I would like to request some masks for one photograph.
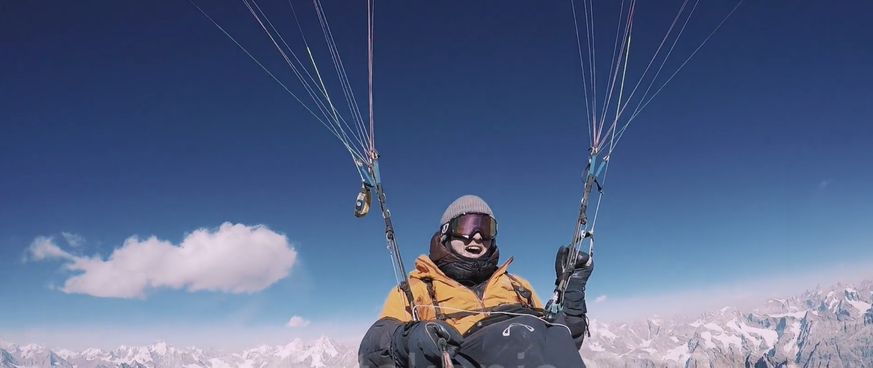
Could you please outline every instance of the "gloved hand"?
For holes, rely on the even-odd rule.
[[[587,313],[587,305],[585,301],[585,289],[594,267],[593,259],[585,252],[578,252],[574,265],[572,270],[566,270],[571,273],[564,297],[564,312],[570,315],[581,315]],[[564,273],[564,267],[568,260],[569,256],[570,248],[566,246],[561,246],[558,250],[555,262],[556,279],[560,279]]]
[[[575,283],[584,290],[586,284],[594,268],[593,259],[591,259],[588,253],[579,251],[577,254],[576,260],[571,275],[571,282],[576,281]],[[555,264],[556,278],[560,278],[564,272],[564,265],[566,264],[569,257],[570,248],[566,246],[560,246],[556,256]],[[590,259],[591,263],[587,264]]]
[[[442,360],[442,352],[440,344],[441,339],[445,341],[445,348],[451,358],[455,357],[464,339],[457,329],[443,321],[434,320],[432,321],[419,321],[409,322],[400,327],[395,333],[392,345],[398,361],[401,366],[414,367],[421,365],[425,361],[439,365]]]

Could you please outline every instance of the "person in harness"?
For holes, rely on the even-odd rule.
[[[588,328],[585,287],[593,269],[593,263],[587,265],[589,258],[584,252],[580,254],[564,298],[564,307],[556,320],[550,324],[543,319],[543,305],[527,280],[507,272],[512,256],[498,267],[499,251],[496,243],[497,223],[489,205],[476,195],[465,195],[452,202],[442,215],[440,229],[431,238],[429,255],[420,255],[415,262],[415,267],[409,274],[409,286],[419,319],[415,322],[404,290],[397,286],[389,292],[379,317],[365,334],[359,346],[358,357],[360,368],[411,368],[440,367],[447,358],[465,368],[501,366],[506,367],[536,367],[585,368],[579,352]],[[556,257],[556,279],[560,273],[569,248],[561,246]]]

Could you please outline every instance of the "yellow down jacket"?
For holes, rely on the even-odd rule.
[[[518,276],[507,273],[506,269],[512,261],[512,256],[496,270],[483,289],[481,299],[475,291],[446,276],[427,255],[420,255],[415,262],[415,267],[410,273],[409,285],[415,302],[416,310],[420,320],[429,320],[442,319],[463,334],[479,321],[488,316],[491,309],[502,304],[523,304],[536,308],[542,308],[542,304],[528,281]],[[389,291],[379,318],[391,317],[401,321],[412,321],[412,315],[405,294],[398,286]]]

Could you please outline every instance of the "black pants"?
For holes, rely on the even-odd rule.
[[[487,326],[466,337],[460,349],[457,360],[465,368],[479,367],[484,368],[585,368],[585,364],[578,351],[568,329],[564,326],[548,325],[543,321],[533,316],[519,316]]]

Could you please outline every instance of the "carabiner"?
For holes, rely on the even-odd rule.
[[[370,208],[371,202],[371,193],[366,183],[362,183],[361,189],[356,198],[355,204],[355,208],[354,213],[356,217],[360,218],[365,216],[368,212]]]

